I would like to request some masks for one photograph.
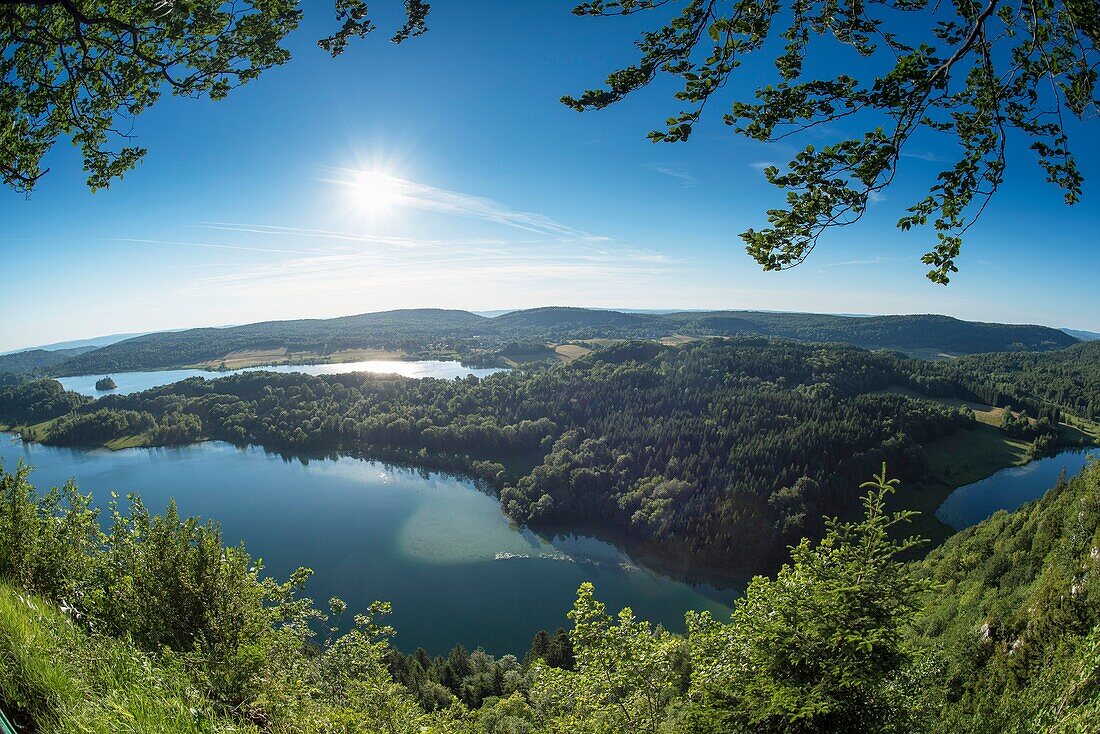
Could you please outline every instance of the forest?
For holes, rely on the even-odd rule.
[[[652,342],[625,342],[608,346],[570,364],[447,381],[360,373],[316,377],[258,372],[212,380],[192,379],[132,395],[110,395],[95,401],[65,391],[55,381],[32,381],[0,389],[0,424],[22,428],[28,438],[61,445],[162,445],[216,439],[294,454],[353,454],[466,473],[482,479],[517,522],[549,527],[596,526],[660,551],[661,556],[686,559],[699,570],[776,568],[799,537],[821,538],[823,515],[848,517],[859,507],[854,485],[885,460],[916,485],[928,472],[927,444],[974,426],[974,413],[954,399],[1011,407],[1001,428],[1031,445],[1034,456],[1046,455],[1068,438],[1056,427],[1067,414],[1096,418],[1096,359],[1060,360],[1061,351],[1035,355],[1018,369],[989,370],[990,355],[949,362],[922,362],[887,352],[744,337],[665,347]],[[1073,348],[1090,355],[1100,351],[1098,344]]]
[[[810,342],[840,342],[873,349],[884,348],[915,352],[919,356],[958,355],[998,351],[1048,351],[1073,346],[1078,340],[1059,330],[1045,327],[970,322],[936,315],[853,317],[813,314],[736,311],[654,314],[568,308],[540,308],[512,312],[490,318],[464,311],[424,309],[381,312],[323,320],[274,321],[227,328],[205,328],[140,336],[63,359],[39,361],[0,357],[0,372],[37,370],[39,374],[62,376],[181,367],[219,360],[230,353],[247,350],[280,350],[321,356],[349,349],[379,349],[416,358],[457,357],[470,364],[500,364],[508,346],[517,341],[557,342],[593,339],[657,339],[678,334],[696,337],[756,335]]]

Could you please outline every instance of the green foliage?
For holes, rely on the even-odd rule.
[[[904,706],[906,701],[885,697],[883,688],[902,670],[909,656],[901,632],[917,610],[920,594],[928,585],[914,578],[899,557],[922,542],[917,538],[895,541],[893,530],[916,514],[911,512],[887,513],[884,505],[897,480],[887,480],[885,464],[881,474],[863,486],[872,490],[863,500],[865,517],[857,523],[829,522],[827,535],[816,546],[805,540],[791,549],[791,561],[781,569],[775,579],[756,577],[736,606],[730,624],[719,624],[707,614],[689,614],[689,639],[692,649],[692,696],[706,713],[706,718],[721,730],[739,729],[762,732],[883,732],[896,707]]]
[[[808,144],[781,170],[773,165],[763,172],[770,184],[786,192],[786,207],[767,211],[769,227],[742,232],[749,253],[767,270],[780,270],[802,263],[826,231],[856,223],[898,174],[903,157],[929,132],[947,136],[959,146],[957,159],[943,168],[925,196],[897,220],[902,231],[932,223],[936,243],[923,258],[931,281],[946,284],[955,271],[963,236],[1004,181],[1009,138],[1027,140],[1048,181],[1062,190],[1068,205],[1080,200],[1082,179],[1071,150],[1064,118],[1095,115],[1100,10],[1095,2],[1055,0],[1049,2],[889,0],[873,3],[723,0],[592,0],[578,4],[573,13],[592,16],[648,13],[659,16],[656,29],[641,32],[638,61],[607,76],[606,86],[562,101],[577,110],[604,109],[666,74],[681,85],[673,96],[686,107],[649,136],[653,141],[686,142],[709,102],[724,89],[739,89],[737,70],[748,57],[768,54],[777,71],[777,82],[755,88],[753,101],[737,98],[722,119],[739,134],[754,140],[774,142],[811,130],[845,130],[840,141],[822,146]],[[805,58],[830,45],[847,53],[849,72],[822,79]]]
[[[89,347],[54,350],[35,349],[9,354],[0,355],[0,373],[7,372],[16,373],[40,371],[61,363],[75,356],[91,350]]]
[[[0,27],[3,33],[0,57],[0,76],[6,81],[0,96],[0,178],[17,191],[30,191],[45,172],[40,161],[60,138],[69,138],[82,150],[88,186],[102,189],[136,165],[147,151],[129,144],[125,121],[155,104],[166,89],[174,95],[217,100],[271,68],[287,62],[291,56],[282,43],[301,21],[303,4],[294,0],[252,0],[229,4],[216,0],[188,0],[184,2],[113,0],[95,3],[9,0],[0,4]],[[349,40],[373,31],[363,0],[334,0],[340,30],[319,44],[334,56],[343,51]],[[406,0],[407,21],[394,36],[394,43],[424,32],[429,5],[421,0]]]
[[[0,388],[0,405],[3,411],[3,421],[10,425],[30,425],[68,414],[81,407],[93,403],[91,399],[73,392],[67,391],[56,381],[39,380],[25,383],[20,382]]]
[[[683,642],[660,627],[655,629],[647,622],[637,620],[629,608],[623,609],[614,619],[608,615],[603,604],[595,600],[592,584],[586,583],[580,587],[574,607],[568,616],[575,624],[570,634],[576,660],[575,670],[566,670],[539,665],[534,668],[530,700],[546,721],[545,730],[549,732],[642,732],[656,733],[668,714],[670,701],[678,694],[676,661]]]

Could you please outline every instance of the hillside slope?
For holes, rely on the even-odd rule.
[[[939,731],[972,734],[1001,734],[1007,732],[1096,732],[1100,724],[1100,462],[1092,462],[1079,476],[1052,488],[1044,498],[1013,513],[1002,512],[950,539],[920,564],[921,572],[938,585],[918,624],[918,636],[942,658],[944,669],[940,678],[948,705]]]
[[[743,311],[652,314],[576,308],[554,307],[515,311],[491,318],[464,311],[433,309],[399,310],[320,320],[274,321],[220,329],[208,328],[146,335],[116,343],[49,367],[54,375],[89,374],[189,366],[217,361],[235,352],[279,350],[318,359],[342,350],[377,349],[410,356],[451,357],[483,361],[498,356],[515,341],[546,342],[592,339],[656,339],[677,334],[693,336],[765,336],[808,342],[840,342],[873,349],[899,349],[924,357],[1003,351],[1044,351],[1062,349],[1077,343],[1076,339],[1060,330],[1043,327],[969,322],[938,315],[859,317],[793,313],[768,313]]]

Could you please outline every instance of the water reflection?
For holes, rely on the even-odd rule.
[[[504,370],[497,368],[475,368],[467,367],[456,361],[425,360],[421,361],[373,360],[357,362],[322,364],[280,365],[221,371],[190,369],[110,373],[118,388],[110,391],[97,391],[94,384],[105,375],[88,375],[57,378],[65,388],[88,396],[99,397],[109,394],[128,394],[142,391],[196,377],[215,379],[245,372],[262,371],[316,375],[344,374],[354,372],[367,372],[383,374],[396,374],[408,377],[419,378],[431,377],[441,379],[451,379],[470,376],[484,377]]]

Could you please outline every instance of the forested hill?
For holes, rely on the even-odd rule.
[[[1002,351],[1041,351],[1064,348],[1076,343],[1077,339],[1057,329],[1041,326],[972,322],[941,315],[908,315],[857,317],[815,314],[752,312],[735,312],[673,315],[667,318],[680,320],[685,330],[704,333],[712,329],[718,334],[734,333],[751,333],[803,341],[848,343],[867,348],[886,348],[922,352],[938,352],[955,355]]]
[[[20,373],[44,370],[56,365],[63,363],[80,354],[90,351],[87,347],[79,348],[54,350],[38,349],[29,350],[10,354],[0,355],[0,373]]]
[[[542,308],[511,312],[490,318],[463,311],[428,309],[390,311],[323,320],[274,321],[235,327],[194,329],[180,332],[151,334],[116,343],[49,367],[50,374],[71,375],[189,366],[217,361],[234,352],[279,350],[317,359],[345,350],[376,349],[412,357],[457,357],[474,361],[490,361],[520,342],[556,343],[594,339],[657,339],[679,335],[692,337],[757,335],[811,342],[840,342],[873,349],[898,349],[922,357],[1004,351],[1043,351],[1061,349],[1077,343],[1075,338],[1059,330],[1046,327],[969,322],[937,315],[856,317],[813,314],[736,311],[653,314],[570,308]]]

